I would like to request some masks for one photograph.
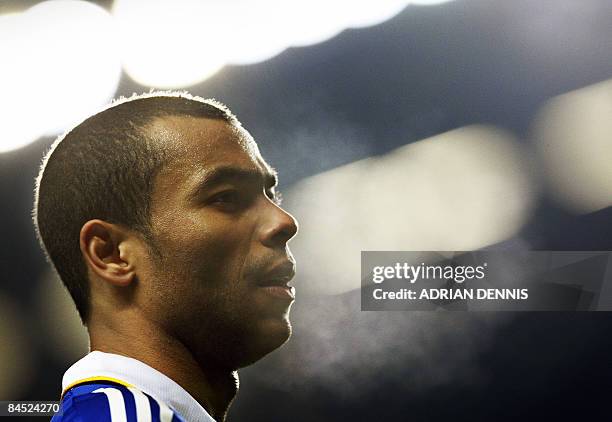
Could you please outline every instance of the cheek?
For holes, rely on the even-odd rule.
[[[208,215],[204,216],[196,214],[182,216],[180,219],[173,219],[172,224],[167,224],[156,236],[158,247],[162,256],[161,264],[159,269],[171,276],[177,284],[197,279],[202,286],[214,285],[233,284],[239,281],[243,266],[248,259],[250,240],[249,233],[241,228],[240,222],[234,222]]]

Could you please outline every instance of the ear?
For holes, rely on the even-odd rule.
[[[89,221],[82,226],[80,233],[80,248],[87,266],[100,278],[118,287],[127,286],[135,279],[135,257],[133,244],[130,240],[130,234],[128,230],[120,226],[97,219]]]

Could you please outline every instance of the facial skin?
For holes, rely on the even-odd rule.
[[[156,120],[147,128],[154,139],[169,147],[170,161],[156,176],[151,201],[151,240],[128,228],[100,220],[90,220],[81,228],[80,245],[89,273],[91,292],[91,316],[87,325],[90,336],[91,349],[120,354],[138,359],[172,378],[186,390],[218,421],[224,420],[229,406],[238,389],[237,369],[254,362],[285,343],[291,334],[289,312],[293,299],[293,289],[286,286],[294,271],[294,261],[287,244],[297,231],[296,220],[276,204],[273,172],[263,159],[248,131],[217,119],[185,117],[164,117]]]
[[[261,287],[273,277],[270,272],[278,271],[293,272],[293,259],[286,243],[298,232],[295,219],[276,205],[273,170],[265,163],[249,133],[220,120],[173,117],[156,122],[150,129],[171,138],[176,148],[176,159],[157,176],[152,202],[151,220],[155,244],[161,255],[145,265],[147,278],[155,279],[148,294],[150,301],[150,319],[163,315],[165,321],[160,321],[196,354],[208,361],[217,360],[217,364],[238,368],[252,363],[284,343],[290,336],[289,310],[292,300],[288,294]],[[245,172],[245,175],[220,177],[216,184],[209,176],[220,169]]]

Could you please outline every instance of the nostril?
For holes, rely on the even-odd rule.
[[[279,208],[277,209],[281,212],[277,214],[277,218],[269,229],[264,231],[263,243],[270,247],[284,246],[290,239],[294,237],[298,229],[296,220],[290,214]]]

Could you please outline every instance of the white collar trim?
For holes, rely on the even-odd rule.
[[[215,422],[203,407],[183,388],[169,377],[140,361],[129,357],[94,350],[74,364],[65,372],[62,382],[62,391],[82,380],[93,377],[107,377],[116,379],[130,384],[173,408],[187,421]]]

